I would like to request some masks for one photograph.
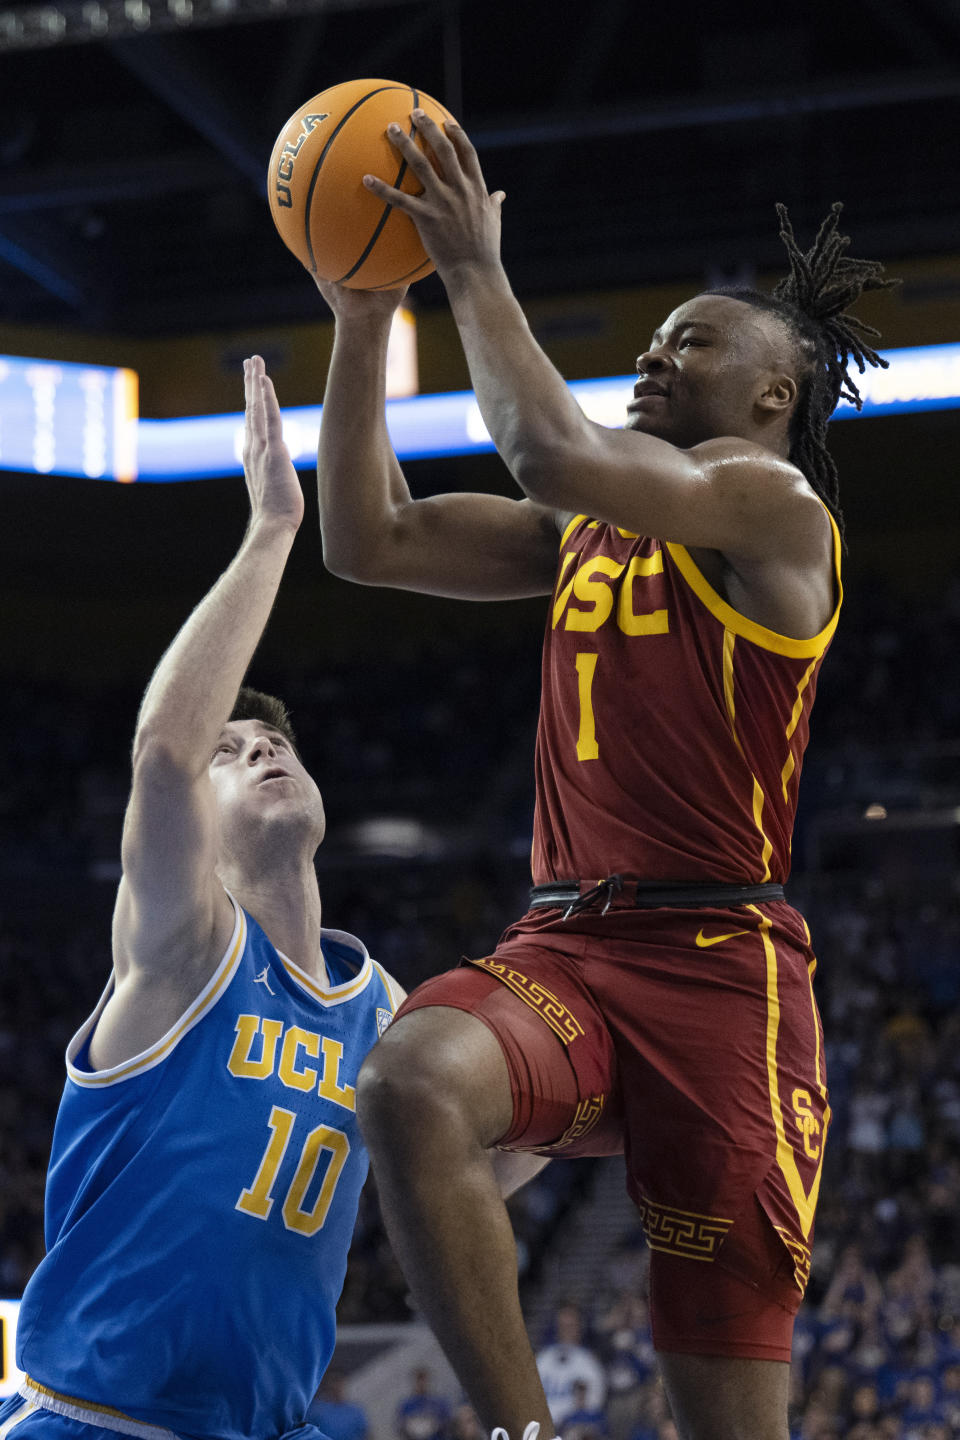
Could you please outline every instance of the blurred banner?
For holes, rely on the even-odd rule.
[[[0,469],[124,481],[136,480],[138,397],[138,378],[133,370],[0,355]]]
[[[136,375],[129,371],[0,357],[0,469],[154,482],[201,479],[242,473],[243,414],[212,415],[166,420],[135,420]],[[960,343],[883,351],[889,366],[856,377],[864,402],[863,417],[960,407]],[[392,442],[401,461],[493,451],[493,447],[473,392],[461,391],[387,401],[387,421]],[[622,425],[635,376],[619,376],[573,382],[569,386],[587,416],[612,429]],[[298,469],[314,466],[322,406],[285,409],[283,435]],[[842,420],[858,414],[853,406],[843,401],[833,417]],[[130,439],[136,425],[136,455]]]

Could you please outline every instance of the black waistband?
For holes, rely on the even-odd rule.
[[[776,882],[741,885],[714,883],[694,884],[631,880],[619,875],[612,875],[596,883],[582,881],[560,882],[534,886],[530,891],[530,908],[564,908],[564,919],[602,904],[601,914],[605,914],[616,899],[639,908],[687,908],[726,907],[785,899],[784,887]]]

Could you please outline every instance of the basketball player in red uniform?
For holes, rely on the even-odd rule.
[[[358,1100],[390,1238],[410,1284],[483,1421],[519,1439],[530,1423],[554,1431],[518,1306],[514,1239],[485,1148],[492,1145],[551,1157],[626,1152],[628,1183],[651,1249],[651,1312],[662,1374],[683,1440],[786,1440],[790,1336],[807,1277],[829,1110],[808,927],[783,896],[802,759],[820,666],[838,620],[842,539],[835,470],[825,445],[827,421],[841,393],[859,400],[847,364],[881,363],[846,306],[884,282],[880,265],[848,259],[835,206],[806,256],[779,212],[792,271],[771,296],[748,290],[702,293],[673,311],[637,360],[637,382],[623,431],[589,422],[533,338],[499,261],[500,193],[489,196],[470,140],[414,114],[438,170],[398,131],[390,137],[425,189],[408,197],[375,180],[369,188],[412,216],[446,286],[485,423],[526,499],[454,494],[413,502],[388,440],[383,409],[387,330],[398,295],[361,294],[319,284],[338,320],[318,454],[325,563],[336,573],[367,583],[477,599],[549,594],[538,741],[531,906],[494,951],[415,990],[364,1066]]]

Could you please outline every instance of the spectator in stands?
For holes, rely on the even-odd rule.
[[[914,1432],[918,1440],[922,1440],[924,1429],[930,1425],[943,1422],[943,1416],[938,1401],[936,1380],[930,1374],[919,1374],[908,1383],[906,1403],[903,1408],[900,1416],[904,1434],[907,1440],[913,1440]]]
[[[888,1293],[912,1306],[915,1313],[926,1315],[932,1308],[937,1280],[936,1273],[931,1262],[925,1236],[917,1231],[907,1237],[903,1247],[901,1262],[888,1277],[887,1286]]]
[[[665,1440],[664,1427],[672,1423],[666,1396],[659,1378],[649,1381],[644,1388],[644,1402],[640,1423],[632,1435],[631,1440]]]
[[[848,1147],[858,1155],[873,1157],[881,1155],[886,1148],[886,1119],[890,1104],[889,1096],[875,1087],[863,1076],[857,1081],[849,1106],[849,1124],[847,1140]]]
[[[604,1354],[607,1383],[606,1411],[611,1440],[628,1440],[638,1426],[643,1410],[645,1387],[655,1372],[652,1340],[648,1324],[643,1328],[633,1328],[625,1324],[610,1334]]]
[[[331,1440],[368,1440],[369,1422],[363,1409],[348,1399],[346,1388],[346,1378],[342,1371],[331,1369],[327,1373],[309,1408],[305,1419],[316,1426]]]
[[[940,1375],[940,1387],[941,1407],[944,1420],[951,1428],[954,1434],[960,1435],[960,1363],[953,1362],[945,1366]]]
[[[581,1381],[586,1388],[587,1407],[594,1412],[603,1408],[606,1392],[606,1383],[603,1368],[597,1356],[582,1343],[582,1322],[579,1308],[566,1303],[557,1310],[554,1323],[555,1342],[542,1348],[535,1357],[552,1418],[559,1430],[575,1406],[575,1385]]]
[[[398,1404],[396,1415],[395,1429],[398,1440],[445,1440],[451,1417],[451,1408],[446,1399],[432,1391],[430,1370],[420,1367],[412,1372],[412,1392]]]
[[[845,1247],[837,1262],[833,1277],[820,1305],[820,1319],[827,1320],[842,1316],[854,1318],[862,1324],[871,1322],[879,1311],[883,1296],[882,1287],[873,1269],[865,1264],[861,1245],[854,1243]]]
[[[573,1385],[573,1408],[559,1427],[561,1440],[610,1440],[610,1432],[604,1408],[591,1408],[588,1398],[588,1386],[584,1380],[576,1380]]]
[[[934,1421],[923,1426],[920,1434],[921,1440],[956,1440],[956,1431],[952,1431],[950,1426],[942,1421]]]
[[[870,1383],[861,1383],[854,1389],[850,1399],[849,1412],[849,1418],[851,1425],[872,1425],[879,1419],[881,1411],[880,1402],[876,1386]]]

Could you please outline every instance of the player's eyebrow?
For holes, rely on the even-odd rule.
[[[689,319],[680,323],[676,328],[677,334],[689,328],[699,328],[711,331],[717,333],[719,327],[709,322],[695,319]],[[661,331],[659,329],[652,334],[651,345],[654,346],[662,341]]]
[[[270,725],[262,725],[261,732],[273,738],[281,741],[287,745],[291,744],[289,738],[281,731]],[[234,739],[238,738],[234,732],[229,729],[230,721],[222,729],[217,738],[217,744],[224,739]]]

